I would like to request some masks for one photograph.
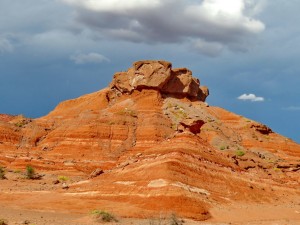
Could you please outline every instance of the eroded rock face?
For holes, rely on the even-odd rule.
[[[2,205],[40,210],[63,211],[86,214],[97,207],[106,209],[121,217],[152,218],[162,212],[173,212],[181,217],[199,220],[207,220],[210,216],[210,208],[222,204],[245,202],[250,203],[280,201],[287,202],[287,193],[294,203],[299,202],[300,145],[271,131],[268,127],[220,108],[212,106],[208,107],[204,101],[208,94],[208,88],[200,86],[200,81],[192,77],[192,72],[186,68],[172,69],[170,63],[162,61],[138,61],[126,72],[116,74],[110,87],[94,93],[60,103],[52,112],[42,118],[30,119],[19,116],[0,115],[0,166],[6,167],[7,179],[0,184],[1,189],[0,201]],[[22,171],[29,165],[46,174],[41,182],[33,182],[23,178],[23,174],[16,174],[17,170]],[[62,175],[72,178],[59,185],[47,185],[58,184],[57,175]]]
[[[116,89],[123,93],[130,93],[135,89],[139,90],[144,89],[155,89],[165,94],[175,95],[181,97],[187,97],[196,100],[205,101],[205,100],[209,93],[207,87],[200,87],[200,80],[192,76],[192,71],[186,68],[182,68],[172,69],[172,63],[164,61],[147,60],[145,61],[138,61],[134,63],[132,68],[129,68],[127,72],[119,72],[115,74],[112,82],[110,85],[110,89]]]
[[[198,119],[199,120],[190,119],[186,119],[180,122],[180,127],[179,125],[178,130],[185,131],[183,130],[187,130],[186,129],[194,134],[196,134],[200,133],[200,130],[204,123],[206,123],[202,120]]]
[[[269,134],[273,132],[270,128],[265,125],[257,123],[255,123],[250,126],[250,127],[255,129],[257,131],[261,133],[262,134]]]
[[[134,63],[132,68],[129,68],[127,72],[121,72],[115,73],[112,83],[110,85],[111,88],[115,88],[123,93],[129,93],[136,89],[151,88],[161,90],[171,77],[171,63],[163,61],[139,61]]]

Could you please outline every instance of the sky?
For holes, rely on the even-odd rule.
[[[100,90],[109,84],[115,72],[128,70],[134,61],[149,59],[162,59],[172,62],[173,67],[187,67],[193,71],[193,75],[200,79],[201,85],[209,86],[210,94],[207,101],[210,105],[219,106],[233,112],[267,125],[275,131],[300,143],[300,87],[300,63],[300,27],[299,0],[136,0],[0,0],[0,112],[15,115],[22,114],[28,117],[36,118],[48,114],[59,102]]]

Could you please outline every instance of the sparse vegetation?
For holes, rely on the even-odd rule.
[[[117,114],[121,115],[125,115],[133,117],[137,117],[137,112],[133,110],[126,108],[122,110],[117,113]]]
[[[26,119],[23,115],[19,115],[18,117],[17,115],[16,121],[15,119],[14,125],[21,128],[23,127],[30,122],[30,119]]]
[[[102,222],[118,222],[118,221],[115,217],[115,216],[108,212],[101,210],[94,210],[90,213],[95,216],[97,220],[100,220]]]
[[[114,125],[116,123],[113,121],[109,121],[108,124],[110,125]]]
[[[245,152],[241,150],[237,150],[236,153],[237,156],[244,156],[245,154]]]
[[[276,167],[274,167],[273,170],[277,172],[280,172],[282,170],[280,168]]]
[[[159,215],[161,216],[157,218],[153,218],[149,219],[149,225],[183,225],[184,222],[185,221],[177,217],[178,216],[174,213],[173,212],[169,218],[169,216],[165,216]]]
[[[21,120],[23,121],[19,121],[15,123],[15,127],[16,126],[21,128],[22,127],[26,124],[25,121]]]
[[[18,174],[21,173],[21,170],[17,169],[12,172]]]
[[[35,175],[35,170],[31,165],[27,165],[26,168],[26,178],[29,179],[34,179]]]
[[[0,167],[0,180],[3,179],[7,178],[5,176],[5,170],[1,165]],[[1,225],[1,224],[0,223],[0,225]]]
[[[177,130],[177,123],[176,125],[175,123],[171,125],[171,127],[173,130]]]
[[[187,118],[187,113],[184,111],[185,110],[181,108],[177,111],[172,111],[172,112],[176,118],[177,119],[183,119]]]
[[[61,181],[68,181],[69,179],[69,177],[65,176],[58,176],[58,180]]]
[[[0,225],[8,225],[8,224],[7,220],[3,219],[0,219]]]
[[[228,145],[221,145],[219,149],[222,150],[229,149],[231,147]]]
[[[181,225],[185,222],[184,221],[180,219],[176,216],[177,215],[173,213],[171,216],[170,221],[170,225]]]

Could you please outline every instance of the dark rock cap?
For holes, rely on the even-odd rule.
[[[193,100],[205,101],[209,93],[208,88],[204,86],[200,88],[200,80],[192,76],[192,71],[186,68],[180,68],[172,69],[172,64],[169,62],[161,60],[144,60],[142,61],[138,61],[133,63],[133,67],[129,68],[127,72],[119,72],[115,73],[113,80],[110,85],[110,89],[116,89],[122,93],[130,93],[134,90],[149,89],[156,89],[162,93],[167,94],[183,97],[187,97]]]

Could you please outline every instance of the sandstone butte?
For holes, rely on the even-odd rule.
[[[223,205],[253,203],[279,205],[290,201],[300,205],[300,145],[274,132],[267,126],[215,106],[208,106],[204,99],[209,95],[208,88],[200,85],[200,81],[186,68],[172,69],[171,63],[164,61],[138,61],[126,72],[119,72],[115,74],[109,87],[94,93],[60,103],[52,112],[42,118],[30,119],[19,116],[0,115],[0,165],[7,170],[7,179],[0,181],[0,205],[10,206],[22,209],[82,213],[86,213],[94,209],[104,209],[124,218],[146,218],[155,217],[162,213],[174,213],[181,217],[199,221],[213,218],[211,208]],[[20,179],[26,165],[31,165],[43,176],[39,181]],[[64,176],[63,181],[54,182],[60,176]]]

